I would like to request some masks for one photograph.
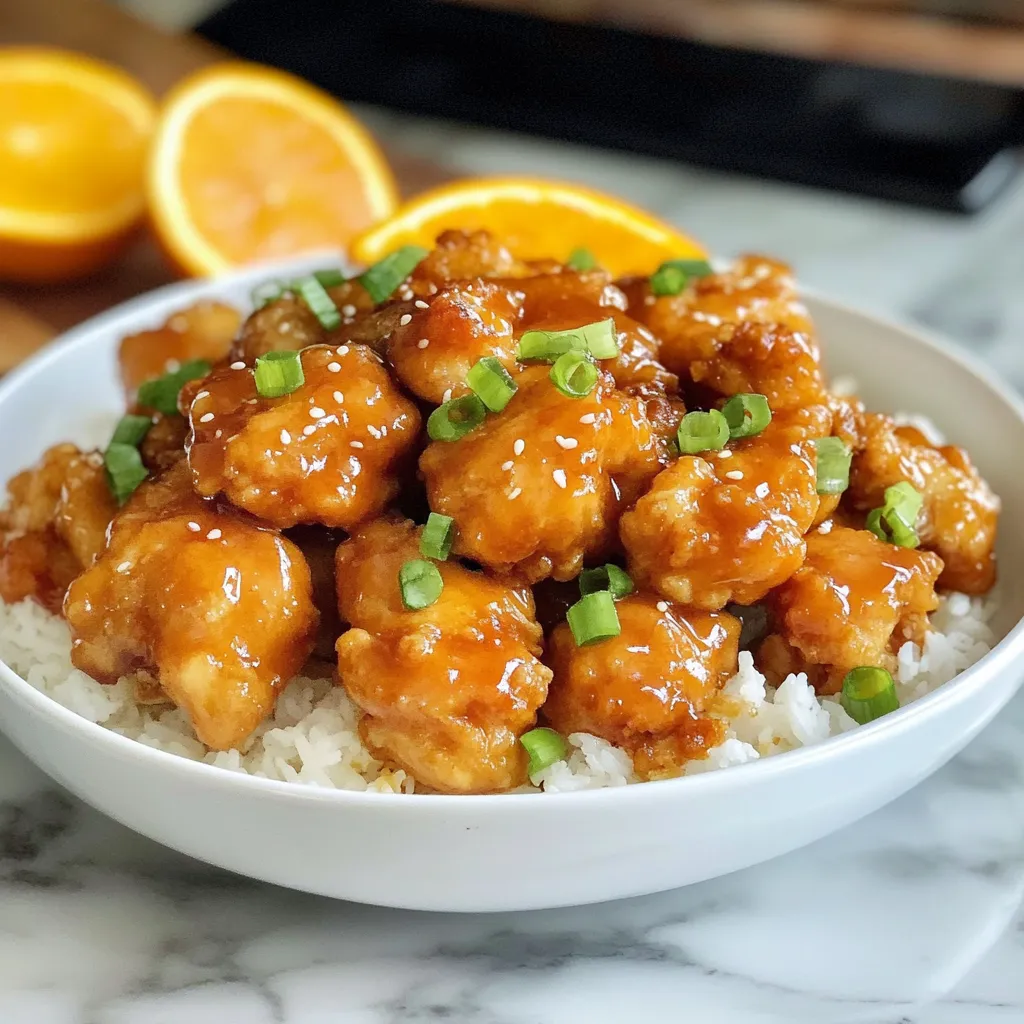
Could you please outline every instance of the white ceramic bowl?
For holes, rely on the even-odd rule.
[[[971,452],[1005,504],[1000,549],[1004,613],[996,628],[1003,639],[992,652],[950,684],[890,716],[825,743],[755,763],[683,779],[562,795],[402,796],[321,790],[239,775],[148,748],[77,717],[0,665],[0,724],[17,746],[50,775],[93,806],[148,837],[210,863],[284,886],[368,903],[435,910],[474,911],[556,907],[659,891],[731,872],[800,847],[867,814],[911,788],[955,755],[1009,701],[1024,677],[1023,539],[1014,527],[1024,518],[1024,479],[1017,463],[1024,446],[1024,408],[1019,400],[959,355],[915,334],[821,299],[810,300],[831,373],[853,375],[871,407],[923,412]],[[252,284],[283,271],[280,267],[251,270],[218,281],[178,284],[134,300],[75,329],[0,384],[0,481],[5,481],[54,442],[81,437],[84,429],[120,411],[115,366],[116,343],[124,334],[157,325],[178,308],[210,296],[245,305]],[[288,276],[325,261],[291,263]]]

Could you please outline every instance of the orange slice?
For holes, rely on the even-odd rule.
[[[416,244],[429,248],[444,229],[487,230],[509,247],[513,255],[525,260],[550,259],[566,260],[574,248],[589,248],[601,265],[616,275],[650,272],[667,258],[703,258],[707,253],[697,242],[637,208],[599,192],[571,184],[524,178],[465,179],[430,190],[402,206],[392,218],[368,230],[353,241],[351,256],[358,261],[369,265],[404,244]]]
[[[246,262],[281,257],[328,246],[346,248],[353,235],[394,212],[399,197],[391,170],[371,135],[334,98],[293,76],[258,65],[233,62],[216,65],[186,78],[168,95],[155,136],[148,177],[150,212],[159,238],[169,255],[185,272],[196,275],[216,274]]]
[[[20,47],[0,49],[0,277],[10,280],[36,282],[57,281],[88,273],[114,257],[144,212],[143,182],[146,152],[156,115],[155,101],[143,85],[119,69],[87,57],[58,50]]]

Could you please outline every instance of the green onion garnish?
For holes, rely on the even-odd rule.
[[[633,592],[634,586],[632,579],[624,570],[617,566],[609,563],[603,566],[584,570],[578,578],[580,592],[582,596],[607,590],[615,600],[621,599]]]
[[[865,527],[881,540],[901,547],[916,548],[921,542],[914,526],[923,503],[922,497],[906,480],[884,489],[884,505],[869,512],[866,519]]]
[[[562,394],[571,398],[581,398],[590,394],[596,384],[599,374],[598,368],[587,353],[575,351],[565,353],[556,359],[549,374],[550,379]]]
[[[290,394],[302,386],[305,380],[300,355],[297,351],[271,351],[262,356],[257,357],[255,367],[255,382],[258,394],[265,398],[277,398]]]
[[[416,245],[406,245],[385,257],[365,271],[358,279],[369,295],[374,304],[380,304],[392,295],[399,286],[428,254],[428,250]]]
[[[443,580],[439,570],[432,562],[420,559],[413,559],[403,564],[398,575],[399,586],[404,607],[409,610],[418,610],[429,606],[436,602],[443,590]]]
[[[517,390],[517,386],[508,372],[496,357],[488,356],[480,359],[469,371],[465,382],[491,412],[501,412],[507,405]]]
[[[619,635],[621,629],[612,594],[608,589],[587,594],[567,610],[567,620],[577,646],[581,647],[596,643]]]
[[[436,559],[442,561],[447,559],[452,547],[455,536],[454,520],[450,517],[438,513],[430,512],[426,523],[422,531],[420,541],[420,551],[424,558]]]
[[[111,444],[121,444],[138,447],[152,426],[152,419],[147,416],[129,414],[122,417],[116,426],[111,439]]]
[[[660,296],[671,296],[678,295],[692,279],[713,274],[713,269],[707,261],[678,259],[664,262],[650,278],[650,288],[653,295]]]
[[[329,268],[313,272],[313,277],[325,288],[334,287],[344,283],[346,279],[342,271],[336,268]]]
[[[483,402],[475,393],[448,401],[433,411],[428,419],[427,427],[428,435],[432,440],[449,442],[456,441],[478,426],[484,421],[487,411]]]
[[[838,437],[815,439],[816,457],[816,490],[818,494],[834,495],[843,493],[848,487],[852,453],[849,447]]]
[[[108,484],[119,506],[123,504],[139,485],[149,474],[143,463],[138,449],[134,445],[120,442],[111,442],[104,454],[104,462]]]
[[[140,405],[156,410],[168,416],[178,414],[178,396],[185,383],[208,374],[212,365],[206,360],[192,360],[181,365],[178,369],[163,376],[147,381],[140,385],[137,397]]]
[[[576,328],[558,331],[528,330],[521,335],[517,356],[520,361],[534,360],[548,362],[553,362],[560,356],[568,352],[588,352],[596,359],[615,358],[619,353],[614,319],[610,318]]]
[[[716,409],[705,412],[699,411],[689,412],[682,418],[677,433],[678,448],[682,454],[695,454],[707,451],[717,451],[723,449],[730,439],[730,428],[725,416]]]
[[[843,707],[854,720],[863,725],[900,708],[900,704],[893,679],[889,672],[881,668],[868,666],[853,668],[843,679],[840,701]]]
[[[341,315],[336,305],[318,279],[314,275],[296,280],[291,287],[305,302],[325,330],[332,330],[341,325]]]
[[[723,406],[722,412],[728,424],[731,439],[739,439],[757,436],[768,426],[772,418],[767,399],[763,394],[744,393],[732,396]]]
[[[258,310],[281,297],[287,289],[285,283],[279,280],[271,280],[262,283],[251,291],[251,300],[254,310]]]
[[[528,774],[531,778],[555,763],[566,758],[569,752],[569,746],[560,734],[549,728],[542,727],[530,730],[520,737],[520,742],[529,756]]]
[[[578,272],[583,272],[593,270],[598,266],[596,258],[590,250],[584,247],[578,247],[571,252],[566,262],[567,267]]]

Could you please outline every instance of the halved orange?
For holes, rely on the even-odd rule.
[[[57,281],[88,273],[115,256],[144,210],[143,180],[146,152],[156,115],[155,100],[142,84],[115,66],[65,51],[31,47],[0,48],[0,278],[32,282]]]
[[[154,141],[148,177],[150,211],[158,237],[174,262],[188,274],[217,274],[241,264],[327,247],[346,247],[356,233],[392,214],[398,203],[397,187],[385,158],[368,132],[333,97],[289,74],[255,64],[229,62],[198,71],[178,84],[166,99]]]
[[[438,234],[447,229],[488,230],[520,259],[566,259],[575,248],[589,248],[601,265],[616,275],[650,272],[666,259],[700,257],[707,255],[700,244],[644,211],[612,197],[581,186],[553,181],[517,177],[466,179],[435,188],[404,204],[393,217],[358,236],[352,244],[351,256],[360,263],[371,264],[402,245],[415,244],[430,248]]]

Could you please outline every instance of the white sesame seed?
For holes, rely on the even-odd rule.
[[[258,399],[256,398],[247,399],[245,404],[256,404],[258,403]]]
[[[567,481],[565,471],[562,469],[555,469],[552,474],[554,481],[559,488],[564,489],[567,487]]]
[[[117,565],[116,570],[119,573],[127,571],[131,566],[132,563],[129,561],[123,561]]]
[[[755,493],[758,498],[762,499],[768,496],[770,490],[769,485],[765,482],[763,482],[755,488]]]
[[[442,403],[446,403],[451,400],[452,394],[452,388],[447,388],[444,392],[442,398]]]
[[[744,474],[738,470],[734,470],[725,473],[724,475],[727,479],[734,480],[741,480],[744,478]]]
[[[303,434],[306,436],[311,436],[315,432],[316,428],[314,425],[308,425],[303,428]]]
[[[309,413],[310,417],[317,419],[323,418],[326,414],[325,410],[324,410],[318,406],[314,406],[310,408]]]
[[[406,313],[401,316],[399,322],[399,326],[406,326],[411,322],[412,318],[411,314]]]
[[[515,487],[508,495],[508,500],[514,500],[522,493],[522,489],[519,487]]]
[[[333,361],[327,365],[328,372],[336,373],[340,372],[341,368],[340,364]]]
[[[524,452],[525,448],[525,441],[522,439],[516,439],[513,445],[513,450],[515,455],[520,455]]]
[[[339,391],[335,390],[333,393],[333,397],[335,401],[339,404],[344,402],[344,395]]]
[[[337,355],[342,357],[346,356],[349,352],[349,345],[341,345],[337,350]]]
[[[568,450],[576,448],[578,444],[577,439],[570,437],[565,437],[561,435],[556,435],[555,439],[557,444],[562,448]]]
[[[350,447],[356,449],[360,449],[364,448],[363,442],[356,440],[350,441]]]
[[[429,304],[424,301],[418,298],[414,304],[416,308],[423,309],[429,309]]]
[[[192,532],[199,532],[201,528],[199,524],[193,521],[189,521],[187,524],[187,528]]]
[[[595,414],[591,412],[581,416],[579,422],[582,424],[592,424],[595,422],[596,418]]]
[[[668,603],[662,600],[657,602],[656,607],[658,611],[663,613],[668,610]]]
[[[214,528],[209,531],[206,536],[208,540],[216,540],[222,538],[222,531],[218,528]]]
[[[429,294],[434,295],[438,293],[438,288],[436,284],[431,283],[428,288]]]
[[[199,422],[202,423],[206,423],[212,421],[215,417],[214,412],[208,412],[200,417]]]
[[[198,401],[204,399],[209,396],[209,391],[204,390],[200,392],[195,396],[195,401]]]
[[[230,368],[234,370],[238,370],[245,369],[246,365],[244,361],[236,361],[230,364]]]
[[[379,439],[382,435],[382,431],[379,429],[371,425],[367,427],[368,432],[376,439]]]
[[[426,349],[430,343],[428,338],[421,338],[417,343],[417,347],[420,349]]]
[[[286,429],[282,429],[280,433],[280,439],[282,444],[286,445],[291,442],[291,435]]]
[[[356,306],[352,304],[346,304],[341,307],[341,314],[346,317],[354,317],[357,312]]]
[[[510,471],[514,466],[514,460],[508,460],[501,465],[502,471]]]
[[[223,430],[219,428],[215,431],[214,436],[215,439],[219,439],[222,437],[223,431]]]
[[[732,451],[727,449],[723,449],[717,453],[717,458],[722,459],[732,458]]]

